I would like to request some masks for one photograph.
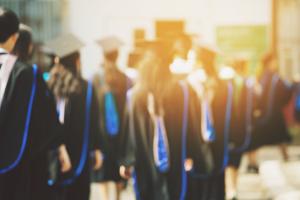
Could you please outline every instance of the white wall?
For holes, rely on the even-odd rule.
[[[130,47],[132,36],[132,30],[138,26],[147,30],[147,36],[150,38],[154,36],[154,25],[153,23],[155,19],[186,19],[187,23],[187,31],[199,34],[207,41],[213,43],[215,39],[214,31],[216,26],[220,25],[235,24],[269,24],[271,16],[271,7],[270,0],[69,0],[69,17],[70,31],[74,32],[88,43],[88,47],[83,53],[85,69],[85,75],[91,74],[97,63],[100,62],[99,55],[101,51],[95,46],[91,45],[91,41],[103,36],[113,34],[118,36],[124,40],[127,44],[124,51],[125,53]],[[126,53],[120,61],[125,62]],[[88,60],[84,59],[88,56]]]

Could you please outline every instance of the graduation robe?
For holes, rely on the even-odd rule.
[[[93,93],[92,93],[90,109],[90,120],[88,121],[89,131],[85,133],[86,123],[86,99],[88,87],[88,82],[80,78],[81,90],[80,94],[72,94],[68,100],[65,109],[65,118],[63,126],[64,136],[63,143],[65,144],[71,160],[72,168],[70,172],[63,174],[61,178],[63,185],[62,187],[64,191],[58,195],[57,199],[70,200],[89,200],[90,190],[90,175],[92,167],[90,153],[92,150],[101,149],[101,141],[102,141],[99,128],[99,121],[98,102],[94,88],[92,88]],[[88,144],[86,153],[82,154],[85,139],[86,133],[88,136]],[[83,163],[83,169],[79,176],[75,176],[75,172],[82,161]],[[70,183],[64,184],[65,180],[72,180]],[[84,161],[83,157],[86,157],[85,161]]]
[[[30,200],[47,199],[47,194],[48,190],[47,183],[47,166],[46,153],[50,148],[54,148],[58,145],[60,137],[60,127],[57,116],[54,99],[42,77],[41,73],[37,72],[36,93],[34,98],[28,135],[28,139],[25,148],[24,153],[19,164],[16,168],[4,174],[0,175],[0,199],[19,200]],[[0,112],[0,150],[1,166],[11,163],[19,152],[23,137],[26,118],[33,80],[33,68],[18,61],[14,65],[11,72],[5,92]]]
[[[187,187],[183,189],[184,178],[182,175],[184,171],[183,167],[182,150],[182,137],[183,115],[184,108],[183,104],[184,100],[183,90],[179,84],[170,82],[170,87],[163,98],[164,118],[169,146],[170,167],[167,173],[160,173],[154,162],[153,149],[154,128],[152,120],[147,109],[147,92],[138,86],[134,87],[129,98],[129,108],[126,117],[125,130],[126,139],[122,147],[124,148],[120,157],[120,164],[127,166],[133,165],[135,169],[136,189],[138,195],[138,199],[145,200],[158,200],[179,199],[183,195],[186,199],[190,199],[189,178],[188,173],[186,179]],[[200,110],[195,92],[188,86],[189,97],[189,101],[187,113],[188,117],[186,143],[186,158],[192,158],[196,164],[203,160],[201,152],[200,127],[196,116],[194,110]],[[195,166],[203,168],[203,163]]]
[[[254,111],[254,81],[247,79],[243,78],[239,84],[233,81],[233,98],[232,113],[231,117],[232,123],[230,133],[230,147],[229,164],[237,168],[239,167],[242,155],[246,151],[247,151],[251,143],[254,123],[253,113]]]
[[[102,168],[97,172],[93,176],[94,181],[98,182],[107,181],[113,181],[117,182],[122,180],[119,173],[119,168],[118,157],[120,150],[120,146],[124,137],[122,134],[125,133],[121,130],[124,125],[124,118],[126,102],[126,97],[127,91],[132,86],[131,82],[127,76],[121,72],[114,78],[119,81],[116,86],[109,91],[105,91],[105,85],[103,82],[104,77],[96,76],[94,79],[94,84],[97,91],[99,110],[100,114],[100,118],[99,120],[101,135],[103,139],[104,151],[104,162]],[[111,92],[115,103],[116,108],[116,112],[118,119],[119,124],[119,129],[115,135],[110,135],[107,128],[106,123],[107,118],[106,117],[107,113],[105,108],[106,100],[105,98],[106,92]]]
[[[228,82],[221,80],[217,80],[217,84],[214,90],[214,97],[211,104],[215,134],[216,134],[215,139],[211,144],[214,166],[213,172],[207,177],[200,180],[203,189],[202,190],[201,199],[206,200],[220,200],[225,199],[225,188],[224,171],[226,166],[228,162],[229,154],[224,154],[224,152],[228,152],[229,144],[229,138],[225,138],[224,131],[226,125],[225,121],[229,98],[228,97]],[[233,122],[234,121],[230,120],[228,125],[230,130],[232,126]],[[225,160],[227,156],[227,161]],[[232,109],[229,110],[232,112]]]
[[[253,138],[249,150],[252,150],[264,145],[271,145],[283,143],[290,142],[292,138],[291,138],[284,118],[283,109],[287,104],[291,98],[293,93],[293,89],[276,74],[266,72],[263,77],[260,81],[262,86],[262,94],[256,97],[255,109],[261,114],[255,119],[255,127],[253,133]]]

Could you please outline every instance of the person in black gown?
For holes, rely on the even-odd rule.
[[[102,39],[98,41],[99,45],[101,46],[103,51],[104,61],[102,68],[104,72],[102,74],[98,73],[94,78],[94,84],[97,91],[99,103],[99,107],[101,115],[100,119],[101,123],[101,133],[104,139],[105,143],[104,161],[103,166],[100,171],[95,173],[95,181],[100,183],[104,190],[103,190],[104,199],[109,199],[108,182],[114,182],[116,189],[116,200],[120,199],[120,192],[125,186],[125,180],[121,178],[119,172],[118,153],[120,150],[120,144],[122,143],[123,135],[122,137],[123,117],[125,112],[126,96],[127,90],[129,90],[132,84],[129,78],[118,68],[117,63],[119,52],[119,48],[121,47],[122,43],[117,37],[111,36]]]
[[[201,42],[196,50],[197,56],[197,61],[201,64],[201,68],[195,71],[195,74],[189,77],[190,81],[197,93],[200,102],[202,115],[198,122],[202,124],[201,126],[202,132],[201,132],[203,140],[211,146],[213,164],[211,166],[212,168],[210,173],[194,175],[198,183],[198,187],[202,188],[198,199],[209,200],[220,200],[225,198],[225,188],[224,171],[227,164],[226,160],[228,157],[227,151],[225,148],[228,144],[228,140],[224,136],[226,106],[228,101],[228,80],[223,80],[219,78],[215,62],[218,51],[215,47],[202,43]]]
[[[227,199],[236,199],[238,194],[237,193],[237,187],[238,171],[243,153],[247,151],[250,144],[253,128],[253,113],[254,109],[253,105],[254,101],[254,85],[255,81],[253,78],[247,77],[247,61],[242,58],[236,58],[231,64],[232,68],[234,69],[235,73],[233,80],[233,96],[232,119],[233,123],[230,134],[230,150],[228,166],[225,173],[226,175],[226,193]]]
[[[91,81],[86,81],[81,77],[80,62],[80,57],[79,50],[83,44],[77,37],[71,34],[67,34],[48,42],[46,46],[54,51],[59,58],[59,62],[62,66],[58,65],[51,70],[49,83],[56,96],[58,110],[65,134],[63,142],[70,156],[72,167],[70,171],[62,174],[56,186],[58,187],[57,191],[61,199],[66,200],[89,200],[90,192],[90,177],[91,169],[100,169],[102,162],[102,154],[100,150],[102,148],[101,144],[102,140],[100,133],[98,99]],[[63,67],[73,75],[69,77],[63,76],[56,67]],[[93,166],[91,166],[90,156],[92,152],[93,158]],[[69,81],[69,85],[65,83]],[[52,78],[57,80],[51,80]]]
[[[127,112],[126,119],[126,127],[127,141],[123,146],[124,150],[119,162],[123,165],[120,168],[121,175],[125,177],[129,175],[131,165],[135,168],[133,174],[137,199],[147,200],[190,199],[189,188],[189,184],[187,170],[191,170],[192,166],[203,167],[203,163],[198,165],[198,161],[203,158],[201,152],[200,127],[196,121],[199,119],[195,114],[194,109],[200,110],[195,93],[187,83],[173,80],[169,68],[172,57],[164,43],[159,41],[147,41],[148,45],[144,58],[140,64],[140,79],[133,89],[129,91]],[[157,148],[165,157],[164,162],[158,162]],[[163,167],[158,163],[164,163]],[[156,140],[160,137],[160,142]],[[160,146],[156,146],[157,142]]]
[[[17,16],[11,11],[4,8],[0,7],[0,58],[1,62],[0,66],[0,91],[0,142],[0,199],[13,200],[30,200],[47,199],[47,164],[46,155],[48,150],[56,145],[60,135],[60,125],[56,113],[54,97],[48,89],[46,84],[36,66],[31,67],[23,63],[16,57],[11,54],[18,37],[19,23]],[[33,176],[32,172],[35,168],[40,170],[34,172],[38,175]],[[33,180],[34,177],[38,178]]]
[[[264,55],[261,61],[261,66],[262,68],[261,73],[258,79],[260,85],[260,89],[259,93],[256,98],[255,109],[255,113],[256,123],[251,144],[249,148],[250,154],[250,163],[248,167],[249,171],[258,172],[258,166],[256,158],[255,150],[262,146],[267,145],[280,145],[281,152],[284,160],[287,161],[288,159],[288,154],[286,144],[288,144],[292,139],[290,135],[284,118],[283,109],[287,104],[291,98],[293,93],[293,87],[288,83],[281,78],[278,73],[277,59],[274,53],[268,53]]]

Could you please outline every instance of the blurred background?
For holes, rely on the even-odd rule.
[[[122,0],[15,0],[0,0],[1,5],[7,6],[17,12],[24,23],[32,27],[34,31],[34,37],[37,42],[42,42],[53,38],[64,32],[73,32],[86,42],[86,46],[83,50],[83,58],[84,76],[89,77],[101,62],[101,49],[94,44],[95,40],[108,35],[115,35],[122,39],[125,43],[122,49],[122,55],[119,61],[121,66],[126,66],[128,62],[128,53],[132,50],[135,36],[144,37],[148,39],[155,38],[158,30],[157,21],[173,21],[173,23],[162,23],[161,29],[174,29],[195,35],[210,44],[217,45],[226,55],[238,52],[251,61],[253,68],[260,54],[267,50],[275,50],[279,53],[281,74],[286,78],[291,79],[292,75],[300,72],[300,0],[200,0]]]
[[[140,39],[151,39],[163,37],[169,32],[186,33],[195,38],[217,48],[221,53],[217,59],[221,62],[232,56],[241,56],[249,60],[251,73],[254,73],[261,55],[267,51],[274,51],[278,53],[280,73],[286,80],[291,80],[296,76],[300,76],[300,0],[13,0],[12,0],[0,0],[0,5],[10,8],[18,14],[22,22],[32,27],[35,42],[39,45],[64,33],[71,32],[80,37],[86,44],[82,51],[83,76],[87,78],[91,77],[99,67],[103,61],[101,49],[95,41],[105,36],[114,35],[120,38],[125,43],[120,52],[119,67],[125,68],[134,66],[136,41]],[[256,175],[243,174],[239,180],[239,189],[244,199],[268,199],[281,191],[277,188],[289,189],[279,184],[290,183],[300,190],[300,173],[296,174],[300,166],[300,162],[293,162],[288,165],[284,165],[282,169],[276,168],[276,163],[267,163],[262,170],[266,174]],[[268,147],[259,152],[259,160],[272,160],[278,157],[279,153],[277,149]],[[299,125],[289,124],[295,139],[295,143],[299,143]],[[291,156],[300,157],[300,149],[297,145],[289,149]],[[132,187],[123,193],[123,199],[133,199]],[[94,184],[92,198],[97,199],[102,195]],[[270,164],[274,174],[269,174]],[[272,180],[279,181],[277,185],[272,184]],[[241,167],[241,172],[245,171],[245,167]]]

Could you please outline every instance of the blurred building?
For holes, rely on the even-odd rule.
[[[273,16],[275,25],[274,29],[275,39],[274,44],[275,42],[275,47],[279,55],[280,61],[280,72],[285,78],[292,79],[294,75],[300,76],[300,0],[274,0],[273,5],[274,3],[273,10],[274,14]]]
[[[143,37],[150,39],[155,37],[155,20],[184,20],[186,24],[186,31],[190,33],[197,33],[203,39],[209,43],[217,44],[225,53],[233,54],[240,51],[251,59],[254,67],[263,52],[271,50],[278,52],[281,75],[291,80],[295,74],[300,74],[300,0],[193,0],[122,0],[7,0],[0,0],[0,5],[8,7],[15,11],[21,17],[22,21],[33,28],[35,40],[39,42],[54,38],[61,33],[71,31],[80,37],[87,43],[86,50],[83,55],[84,74],[91,74],[97,67],[101,60],[99,48],[91,45],[93,41],[101,37],[113,34],[122,39],[126,43],[122,49],[120,59],[121,65],[126,65],[128,55],[134,43],[133,30],[138,29],[144,30]]]
[[[39,42],[51,39],[56,36],[60,33],[66,28],[65,17],[67,13],[67,1],[63,0],[0,0],[0,5],[11,9],[17,13],[21,20],[21,22],[26,24],[32,27],[35,40]]]

